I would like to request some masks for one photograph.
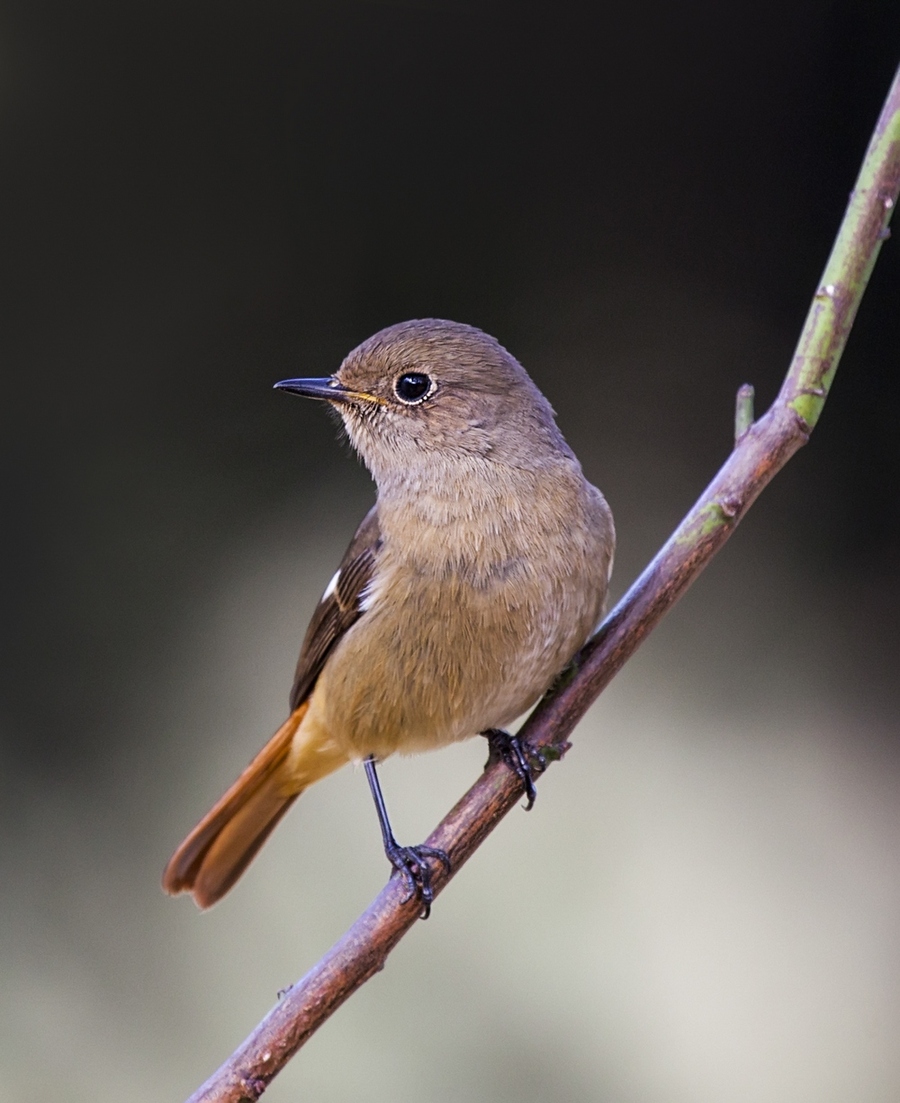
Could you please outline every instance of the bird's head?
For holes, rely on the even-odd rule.
[[[572,457],[555,423],[552,408],[519,363],[492,337],[473,327],[448,321],[429,319],[400,323],[376,333],[351,352],[331,378],[282,380],[276,387],[295,394],[327,401],[340,414],[350,439],[380,485],[406,470],[440,476],[473,461],[496,462],[515,467],[532,467],[553,457]]]

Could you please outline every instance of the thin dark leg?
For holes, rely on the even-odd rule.
[[[534,781],[534,772],[526,754],[522,741],[518,737],[500,729],[490,729],[481,733],[487,738],[490,750],[488,764],[501,760],[517,775],[522,783],[527,800],[525,809],[530,811],[535,802],[537,793]],[[546,766],[546,761],[537,751],[531,750],[530,752],[540,765],[539,774]]]
[[[382,835],[385,853],[390,863],[406,882],[409,888],[409,892],[404,902],[417,895],[423,907],[422,919],[428,919],[434,895],[431,883],[432,874],[426,859],[433,858],[441,863],[446,871],[450,872],[450,861],[445,851],[425,846],[402,847],[398,844],[393,834],[376,770],[376,762],[372,755],[364,760],[366,775],[376,808]]]

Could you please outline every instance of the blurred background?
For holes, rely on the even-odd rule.
[[[233,892],[207,915],[161,894],[158,877],[171,850],[283,719],[297,650],[310,612],[374,491],[322,410],[271,391],[280,377],[330,374],[347,351],[379,327],[410,317],[444,316],[484,327],[519,357],[556,407],[562,429],[614,509],[620,538],[613,593],[622,594],[729,452],[736,387],[753,382],[761,412],[775,396],[900,52],[896,0],[596,5],[588,15],[566,4],[316,2],[6,3],[0,10],[0,148],[2,152],[2,646],[0,716],[0,1095],[16,1102],[181,1100],[203,1080],[369,903],[388,873],[363,775],[348,768],[305,795]],[[570,756],[544,779],[535,812],[510,816],[376,978],[313,1039],[266,1094],[266,1100],[607,1100],[616,1103],[888,1103],[900,1095],[900,778],[898,626],[900,615],[900,264],[895,240],[885,246],[820,426],[698,583],[581,723]],[[383,779],[400,839],[419,842],[479,772],[486,749],[480,741],[384,766]]]

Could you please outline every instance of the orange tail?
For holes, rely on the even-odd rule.
[[[230,788],[178,847],[165,869],[162,882],[164,890],[171,894],[190,891],[199,907],[206,908],[218,901],[235,883],[281,818],[299,794],[299,789],[291,793],[290,780],[285,774],[288,753],[294,737],[308,709],[308,699],[297,708]]]

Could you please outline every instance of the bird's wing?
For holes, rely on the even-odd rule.
[[[368,513],[357,530],[335,574],[313,614],[300,652],[290,697],[290,707],[294,711],[309,695],[332,649],[363,612],[362,604],[365,588],[373,577],[381,537],[376,505]]]

